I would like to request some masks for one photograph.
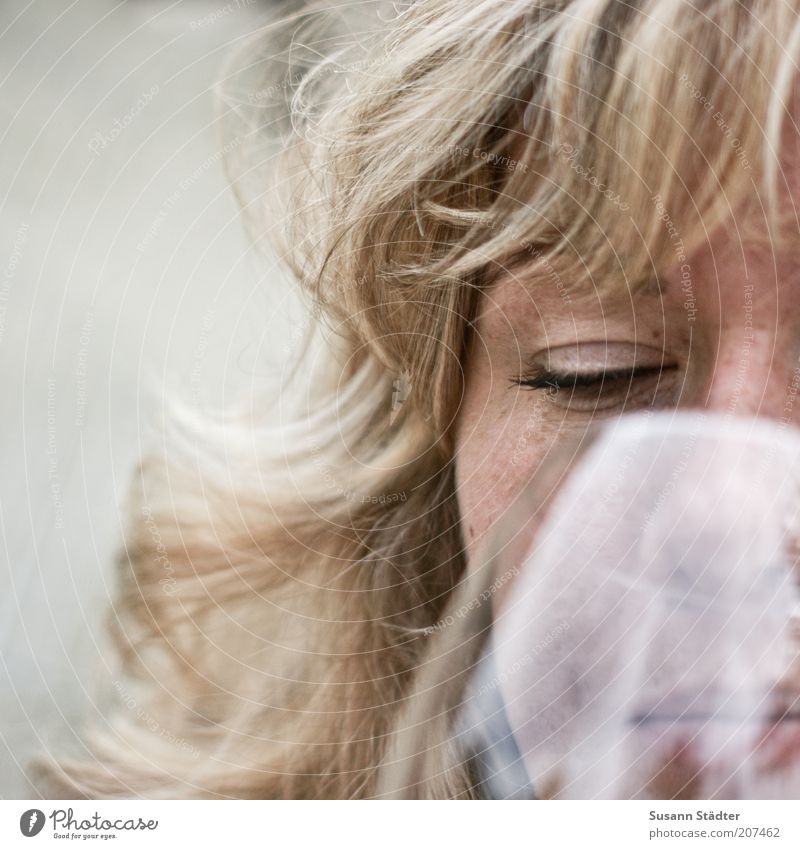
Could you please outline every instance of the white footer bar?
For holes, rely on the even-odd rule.
[[[423,802],[145,801],[22,801],[0,801],[0,847],[78,844],[153,847],[281,847],[309,847],[346,846],[355,849],[419,849],[438,846],[495,849],[577,847],[584,849],[642,849],[646,847],[743,847],[787,849],[800,847],[800,802],[763,801],[667,802]]]

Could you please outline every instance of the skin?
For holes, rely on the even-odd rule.
[[[507,528],[538,527],[525,510],[513,513],[515,500],[554,453],[570,451],[596,422],[647,409],[691,409],[777,421],[788,426],[800,424],[800,253],[797,236],[777,240],[764,215],[752,210],[729,221],[688,257],[691,274],[691,309],[679,264],[634,293],[621,288],[602,297],[590,286],[566,303],[550,278],[536,280],[535,269],[505,274],[483,298],[466,365],[465,396],[456,430],[456,482],[468,558],[483,562],[481,547],[504,516],[513,516]],[[653,761],[651,794],[656,798],[692,798],[703,792],[694,785],[706,761],[679,736],[661,760]],[[542,365],[553,371],[588,374],[639,369],[638,375],[584,388],[529,388],[516,382],[541,373]],[[790,764],[800,749],[800,734],[792,722],[765,729],[759,756],[767,765]],[[523,676],[511,682],[511,711],[520,702],[520,728],[526,719],[524,695],[530,682]],[[493,602],[499,617],[515,583],[500,574]],[[532,536],[524,530],[502,564],[522,562]],[[558,774],[545,772],[536,790],[542,797],[556,796],[560,791]],[[789,185],[800,186],[798,166]],[[643,750],[653,742],[649,737],[640,742]],[[786,679],[796,689],[793,673]]]
[[[797,243],[789,238],[777,242],[763,213],[751,210],[720,228],[690,256],[693,313],[688,312],[679,264],[666,270],[661,279],[633,293],[624,289],[602,297],[591,289],[565,304],[561,293],[546,279],[537,281],[523,271],[505,274],[483,299],[466,365],[467,384],[457,427],[457,488],[468,555],[472,555],[553,449],[568,438],[578,438],[596,421],[647,408],[691,408],[794,422],[798,417],[789,393],[800,367],[800,286]],[[529,362],[559,370],[584,374],[637,367],[650,369],[644,375],[577,390],[531,389],[511,382],[530,373]],[[800,167],[793,168],[790,185],[799,185]]]

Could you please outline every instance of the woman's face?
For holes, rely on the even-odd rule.
[[[536,283],[523,270],[505,274],[483,298],[466,367],[466,392],[457,427],[457,484],[465,541],[470,552],[509,507],[558,439],[579,434],[593,422],[646,408],[700,408],[732,415],[766,417],[790,423],[798,420],[795,402],[800,372],[800,244],[775,244],[763,214],[751,213],[730,221],[682,263],[678,262],[659,280],[633,293],[622,283],[601,296],[589,285],[581,296],[566,291],[557,269],[534,264]]]

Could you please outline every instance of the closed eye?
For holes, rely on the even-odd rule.
[[[679,388],[674,380],[668,379],[677,369],[676,365],[645,364],[636,366],[578,371],[547,368],[543,366],[513,379],[512,384],[522,388],[541,392],[542,397],[571,414],[609,415],[646,407],[663,407],[674,406]]]
[[[511,379],[513,384],[530,389],[546,389],[556,392],[566,389],[577,390],[584,388],[590,388],[622,382],[630,382],[636,379],[658,375],[664,372],[666,368],[660,366],[644,366],[621,369],[605,370],[593,372],[562,372],[546,369],[542,369],[533,374]]]

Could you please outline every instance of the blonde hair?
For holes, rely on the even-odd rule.
[[[438,797],[476,796],[474,780],[449,741],[447,719],[478,646],[473,625],[464,634],[435,627],[458,591],[469,594],[454,485],[454,427],[462,391],[464,361],[479,298],[501,271],[519,267],[533,286],[559,286],[568,309],[570,291],[582,285],[636,287],[682,256],[753,195],[753,185],[781,189],[780,136],[795,125],[787,108],[798,50],[797,1],[677,0],[419,0],[397,10],[393,4],[358,3],[351,18],[320,9],[291,20],[292,46],[277,52],[275,26],[260,32],[251,70],[269,64],[271,77],[248,100],[249,127],[267,126],[285,150],[265,193],[281,204],[268,220],[279,252],[313,305],[317,331],[304,356],[314,367],[313,389],[296,402],[293,421],[277,420],[273,386],[253,408],[212,424],[193,413],[176,413],[163,446],[143,461],[130,529],[120,561],[121,591],[113,615],[120,664],[114,689],[122,698],[92,723],[82,753],[47,763],[48,791],[74,796],[359,798],[384,793]],[[419,723],[424,767],[411,786],[385,784],[385,770],[411,750],[390,741]],[[449,680],[439,720],[427,727],[415,696]],[[460,662],[454,649],[469,644]]]

